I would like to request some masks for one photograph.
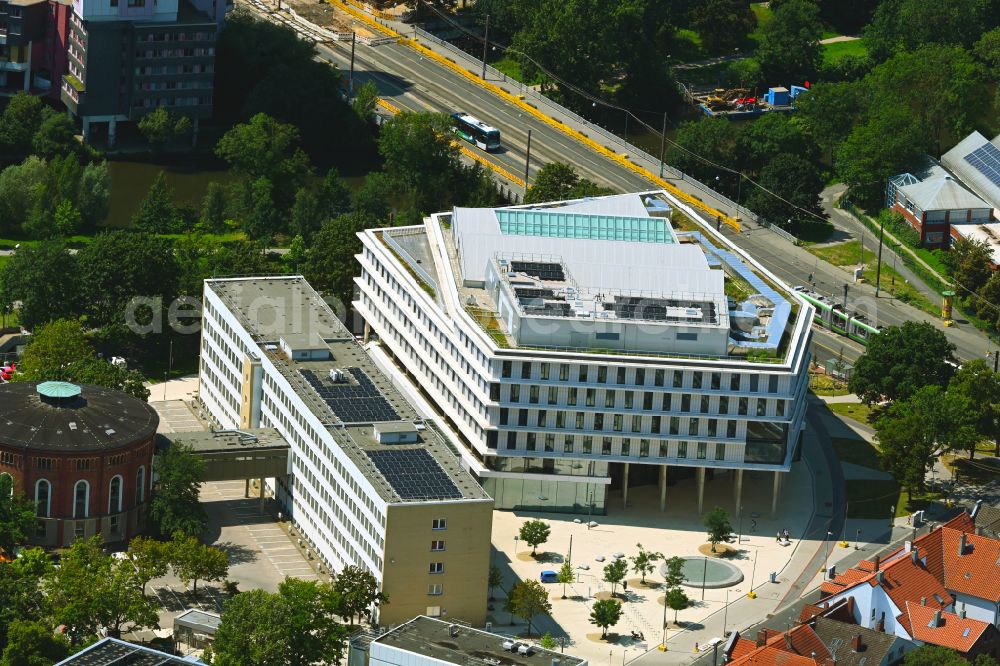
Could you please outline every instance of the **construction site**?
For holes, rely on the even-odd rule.
[[[801,94],[807,91],[806,87],[793,85],[789,88],[781,87],[770,87],[763,96],[756,91],[745,88],[718,88],[707,90],[686,89],[686,95],[689,101],[710,117],[749,117],[771,112],[790,112],[794,110],[794,100]]]

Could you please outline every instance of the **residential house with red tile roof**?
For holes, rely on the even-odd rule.
[[[821,587],[824,604],[828,609],[849,598],[853,602],[852,617],[858,625],[895,635],[919,644],[928,643],[951,648],[968,655],[1000,653],[1000,634],[996,626],[1000,618],[1000,541],[975,534],[975,510],[970,514],[965,512],[882,558],[876,557],[825,581]]]

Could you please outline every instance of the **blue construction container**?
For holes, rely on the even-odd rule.
[[[793,85],[790,90],[790,96],[792,100],[796,99],[799,95],[804,93],[810,90],[806,87]]]
[[[773,87],[768,89],[766,97],[767,103],[771,106],[786,106],[790,104],[789,89],[782,87]]]

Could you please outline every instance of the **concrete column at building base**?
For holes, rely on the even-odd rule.
[[[623,508],[627,508],[628,504],[629,475],[630,467],[630,463],[626,462],[624,463],[623,484]]]
[[[780,471],[774,471],[773,489],[772,500],[771,517],[773,518],[776,516],[783,478],[783,473]]]
[[[743,476],[744,470],[738,469],[734,471],[734,509],[736,512],[740,512],[743,481]]]
[[[192,121],[192,147],[197,147],[199,128],[199,122],[200,122],[198,118],[194,118]]]
[[[371,332],[371,328],[369,322],[365,319],[363,330],[363,340],[364,344],[368,344]]]
[[[27,53],[25,61],[27,65],[27,69],[24,71],[23,90],[26,91],[30,91],[32,72],[31,68],[32,58],[32,50],[33,42],[29,41],[27,47]]]
[[[107,140],[109,149],[115,146],[117,134],[117,120],[113,118],[108,121],[108,136]]]
[[[665,512],[666,499],[667,477],[667,465],[661,465],[659,472],[659,481],[660,503],[660,511]]]
[[[259,507],[260,513],[264,513],[265,489],[265,479],[260,477],[259,482]]]
[[[706,470],[703,466],[696,469],[697,499],[697,507],[699,516],[703,514],[704,502],[704,490]]]
[[[250,480],[248,477],[245,481],[245,490],[244,497],[249,499],[250,495]]]
[[[82,117],[82,135],[84,143],[88,143],[90,139],[90,120],[86,117]]]

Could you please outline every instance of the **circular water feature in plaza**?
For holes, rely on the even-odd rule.
[[[730,587],[743,581],[744,577],[741,571],[735,566],[727,562],[713,558],[699,557],[683,557],[684,563],[682,570],[686,581],[682,584],[687,587],[712,589]],[[665,574],[665,565],[661,565],[660,569],[661,575]]]

